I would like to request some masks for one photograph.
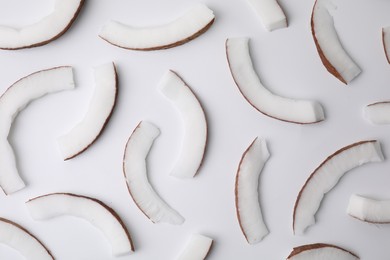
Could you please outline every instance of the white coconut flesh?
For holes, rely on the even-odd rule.
[[[206,258],[209,252],[212,245],[213,241],[212,239],[206,236],[198,234],[193,234],[190,239],[188,243],[184,249],[181,253],[177,258],[177,260],[202,260]]]
[[[312,244],[310,245],[305,245],[300,247],[294,248],[293,252],[287,258],[287,260],[358,260],[359,258],[354,254],[342,248],[333,245],[325,244]]]
[[[135,27],[111,20],[104,25],[99,35],[103,39],[116,46],[128,49],[141,50],[151,50],[164,49],[180,45],[196,37],[209,28],[214,20],[214,16],[213,11],[209,9],[206,5],[198,4],[183,15],[172,22],[162,25],[147,27]]]
[[[361,70],[344,49],[334,26],[334,21],[328,9],[330,5],[329,0],[317,0],[313,8],[311,25],[312,27],[312,32],[316,45],[317,49],[324,64],[328,71],[338,78],[340,80],[346,84],[353,80],[357,76],[361,73]]]
[[[369,162],[379,162],[384,160],[379,141],[371,140],[373,141],[364,141],[352,144],[339,150],[327,158],[310,176],[302,188],[298,196],[295,204],[293,220],[293,228],[295,234],[302,234],[306,228],[315,223],[315,215],[320,206],[322,200],[325,194],[329,192],[338,182],[339,180],[345,173],[354,168]]]
[[[390,26],[388,27],[384,27],[382,30],[382,40],[385,52],[386,58],[389,64],[390,62]]]
[[[315,123],[324,120],[324,113],[320,104],[314,101],[300,100],[287,98],[276,95],[271,92],[262,84],[253,67],[249,51],[249,38],[231,38],[226,40],[226,52],[230,70],[234,80],[240,91],[247,101],[260,112],[273,118],[294,123],[303,124]]]
[[[19,225],[11,221],[6,219],[0,218],[0,243],[4,244],[16,250],[27,259],[36,260],[50,260],[54,259],[49,250],[34,236],[25,229]]]
[[[245,237],[249,244],[255,244],[261,241],[269,232],[264,222],[259,201],[259,194],[258,190],[259,184],[259,176],[264,166],[270,155],[265,141],[258,138],[256,138],[244,153],[241,159],[236,178],[235,197],[237,214],[241,229]]]
[[[121,219],[119,217],[112,209],[99,200],[79,195],[64,193],[53,193],[34,198],[26,202],[26,204],[31,216],[35,220],[46,220],[62,216],[71,216],[84,219],[102,232],[111,245],[113,255],[118,256],[131,253],[134,251],[131,239],[129,234]]]
[[[351,216],[356,218],[360,220],[372,223],[390,223],[390,200],[377,200],[353,194],[350,198],[347,210],[347,213]]]
[[[154,223],[163,222],[176,225],[180,225],[184,222],[184,218],[177,212],[173,209],[158,195],[150,184],[147,175],[146,158],[153,143],[155,138],[159,135],[160,131],[154,124],[145,121],[141,121],[132,134],[127,142],[124,155],[123,168],[125,177],[129,192],[134,201],[140,210]]]
[[[207,142],[207,124],[205,115],[202,107],[198,99],[186,83],[173,71],[168,71],[163,77],[160,83],[159,88],[160,92],[171,102],[180,113],[183,124],[184,132],[184,136],[182,142],[180,154],[171,173],[171,176],[182,178],[190,178],[194,177],[202,163]]]
[[[96,87],[88,109],[83,119],[66,134],[60,137],[58,140],[59,147],[62,153],[64,160],[67,160],[80,154],[92,145],[100,135],[108,121],[115,106],[117,94],[117,78],[115,66],[113,63],[108,63],[95,68],[94,73]]]
[[[15,28],[8,26],[0,25],[0,49],[17,49],[33,47],[43,45],[61,36],[70,26],[78,14],[85,0],[56,0],[53,11],[47,16],[35,23],[21,28]]]
[[[374,124],[390,124],[390,104],[389,100],[384,102],[380,102],[371,104],[366,106],[364,110],[364,115],[366,119],[370,122]]]
[[[285,15],[282,9],[278,3],[277,0],[248,0],[249,3],[258,15],[260,18],[262,23],[266,30],[271,31],[282,28],[287,27],[287,20]]]
[[[0,156],[0,186],[7,195],[26,187],[18,172],[14,154],[11,146],[8,141],[8,137],[11,127],[13,121],[20,111],[24,109],[30,102],[47,94],[74,88],[73,73],[71,67],[56,67],[31,74],[21,79],[8,88],[0,98],[0,154],[3,156]]]

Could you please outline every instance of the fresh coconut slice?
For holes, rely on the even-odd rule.
[[[365,107],[364,112],[365,118],[369,121],[374,124],[390,124],[390,101],[385,101],[381,102],[378,102],[370,104]]]
[[[111,244],[113,255],[118,256],[133,253],[134,249],[132,241],[129,233],[123,222],[114,210],[97,199],[79,195],[67,193],[53,193],[33,198],[26,202],[27,207],[31,215],[34,220],[45,220],[54,218],[65,215],[68,215],[81,218],[89,222],[103,233]]]
[[[214,21],[214,16],[213,11],[209,9],[206,5],[198,4],[182,16],[167,24],[151,27],[134,27],[115,21],[110,21],[104,25],[99,35],[102,39],[115,46],[127,49],[147,51],[155,50],[166,49],[178,46],[188,42],[207,31]]]
[[[329,244],[318,243],[314,244],[311,244],[295,247],[287,258],[289,260],[346,260],[357,260],[360,258],[353,253],[347,250],[337,246]]]
[[[116,103],[117,93],[117,78],[116,69],[114,63],[109,63],[95,68],[94,72],[96,87],[95,92],[90,102],[88,110],[82,121],[77,124],[71,131],[58,139],[59,146],[65,160],[71,159],[80,154],[90,147],[97,139],[101,134],[109,120]]]
[[[258,138],[256,138],[243,154],[237,171],[235,187],[235,197],[237,217],[242,231],[249,244],[255,244],[259,242],[269,233],[268,229],[264,223],[258,197],[259,176],[264,166],[270,155],[265,141]]]
[[[307,180],[300,191],[295,204],[293,216],[293,229],[295,234],[302,234],[306,228],[315,223],[315,214],[317,211],[325,194],[329,192],[337,183],[342,176],[351,169],[369,162],[379,162],[384,160],[379,141],[374,140],[362,141],[347,146],[337,151],[329,157],[317,167]]]
[[[21,79],[8,88],[0,98],[0,170],[0,186],[7,195],[17,191],[25,187],[25,185],[18,173],[14,154],[12,148],[7,139],[10,131],[11,127],[13,121],[20,111],[24,109],[30,102],[47,94],[60,91],[74,88],[73,73],[71,67],[58,67],[36,72]]]
[[[390,65],[390,26],[388,27],[384,27],[382,30],[382,40],[386,57],[387,60]]]
[[[246,100],[255,108],[260,112],[270,117],[284,121],[300,124],[305,124],[316,123],[324,120],[324,113],[320,104],[316,102],[311,101],[291,99],[275,95],[265,88],[258,77],[253,67],[249,51],[249,38],[231,38],[226,40],[226,51],[229,67],[234,80],[240,91]]]
[[[285,15],[282,9],[278,3],[277,0],[248,0],[249,3],[255,11],[259,16],[264,27],[269,31],[273,31],[273,30],[287,27],[287,20]]]
[[[167,204],[161,198],[155,191],[150,184],[147,177],[147,173],[146,158],[153,143],[155,138],[159,135],[160,131],[156,126],[149,122],[141,121],[135,129],[127,142],[124,155],[123,168],[126,181],[129,192],[135,203],[138,207],[153,223],[164,222],[176,225],[180,225],[184,222],[184,218]]]
[[[190,239],[184,250],[181,253],[177,259],[178,260],[201,260],[206,259],[207,256],[212,246],[213,240],[210,238],[206,236],[198,234],[193,234]]]
[[[366,222],[378,224],[386,224],[390,223],[390,200],[376,200],[353,194],[350,198],[347,210],[348,214],[353,217]]]
[[[70,27],[78,15],[84,3],[84,0],[55,0],[54,10],[50,14],[39,21],[33,24],[20,28],[16,28],[0,25],[0,49],[14,50],[19,49],[35,47],[47,44],[63,35]]]
[[[182,178],[191,178],[195,176],[199,169],[202,163],[207,143],[207,121],[202,107],[199,101],[188,85],[173,71],[168,71],[163,77],[160,83],[159,90],[177,109],[180,112],[184,127],[184,136],[180,155],[171,173],[171,176]]]
[[[342,82],[347,84],[360,74],[361,70],[344,49],[340,41],[334,25],[334,21],[333,18],[329,12],[330,5],[328,0],[316,0],[313,9],[311,19],[311,25],[312,35],[318,52],[323,64],[328,71]]]
[[[54,259],[51,253],[38,239],[23,227],[7,219],[0,218],[0,243],[7,245],[22,254],[26,259],[37,260],[50,260]]]

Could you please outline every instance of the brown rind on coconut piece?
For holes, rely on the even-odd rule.
[[[390,65],[390,53],[387,52],[387,48],[390,47],[390,46],[387,46],[388,43],[387,42],[385,39],[385,31],[383,27],[382,30],[382,41],[383,45],[386,58],[387,61]]]
[[[328,247],[329,248],[333,248],[338,249],[350,254],[355,257],[358,258],[359,258],[357,255],[347,250],[335,245],[323,243],[317,243],[313,244],[309,244],[300,246],[293,248],[293,250],[287,258],[287,260],[301,253],[306,251],[319,249]]]

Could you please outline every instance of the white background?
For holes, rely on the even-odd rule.
[[[390,162],[366,165],[347,174],[325,198],[317,215],[317,223],[302,236],[292,235],[292,211],[297,194],[310,173],[329,155],[341,147],[360,140],[380,139],[386,158],[390,155],[390,126],[372,126],[361,116],[364,105],[390,98],[390,67],[385,58],[381,40],[381,28],[390,24],[390,2],[383,0],[334,1],[339,7],[334,13],[337,30],[345,47],[364,72],[347,87],[327,72],[320,61],[311,36],[309,23],[313,1],[283,0],[279,1],[288,16],[289,27],[269,33],[264,30],[258,18],[245,0],[203,0],[216,14],[215,23],[205,34],[187,44],[168,50],[149,52],[128,51],[111,46],[97,36],[102,25],[110,19],[141,26],[161,24],[178,17],[198,1],[101,0],[87,1],[79,16],[69,31],[59,39],[43,47],[16,51],[0,51],[0,89],[1,93],[16,80],[35,71],[61,65],[74,66],[76,90],[51,95],[34,102],[18,116],[14,123],[9,139],[16,153],[20,173],[27,184],[26,188],[10,196],[0,195],[0,216],[17,222],[35,234],[53,253],[57,259],[112,259],[110,246],[100,232],[85,221],[69,217],[37,222],[31,219],[24,203],[29,198],[52,192],[70,192],[94,197],[103,201],[117,211],[130,231],[136,250],[135,254],[117,259],[174,259],[183,248],[192,233],[200,233],[211,237],[216,241],[208,259],[284,259],[295,245],[319,242],[332,243],[353,251],[363,259],[388,259],[390,255],[389,238],[390,226],[361,223],[345,214],[350,194],[356,193],[380,199],[390,199]],[[245,101],[234,84],[227,65],[224,47],[226,37],[247,36],[251,38],[251,51],[254,64],[264,84],[273,92],[289,97],[318,100],[325,108],[326,120],[319,124],[303,126],[277,121],[260,114]],[[204,163],[198,175],[192,180],[182,181],[168,176],[178,155],[183,131],[179,114],[175,109],[156,89],[163,74],[168,68],[176,71],[192,88],[199,98],[206,112],[209,126],[209,141]],[[157,139],[148,157],[149,178],[158,193],[187,219],[183,225],[153,224],[138,210],[127,191],[121,166],[124,147],[128,137],[140,120],[148,120],[160,127],[162,134]],[[116,62],[120,81],[118,102],[110,122],[100,139],[83,154],[67,162],[62,161],[55,139],[70,129],[83,117],[94,89],[92,67],[111,61]],[[234,183],[237,166],[243,152],[257,135],[268,140],[271,157],[262,172],[259,189],[263,212],[270,234],[260,243],[252,246],[247,244],[237,222],[234,201]],[[22,26],[33,22],[50,13],[54,0],[0,0],[0,24]],[[18,253],[2,245],[0,249],[0,259],[23,259]]]

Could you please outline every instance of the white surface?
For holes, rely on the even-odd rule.
[[[304,182],[315,167],[338,148],[362,139],[380,139],[385,156],[390,156],[389,126],[372,126],[361,117],[364,105],[380,100],[389,99],[390,71],[381,43],[381,27],[390,24],[390,2],[359,0],[353,2],[337,0],[338,8],[336,18],[339,33],[349,51],[364,72],[347,87],[328,73],[320,61],[311,36],[309,21],[313,2],[279,0],[289,17],[289,28],[267,33],[258,22],[258,18],[245,1],[219,0],[203,1],[216,13],[216,21],[207,33],[181,47],[157,52],[133,52],[114,47],[99,39],[97,35],[102,25],[112,17],[140,25],[157,24],[187,10],[198,1],[155,1],[100,0],[87,1],[79,18],[68,32],[55,42],[42,47],[14,52],[0,50],[0,87],[3,91],[22,75],[45,68],[65,64],[75,66],[76,90],[52,95],[34,102],[17,117],[10,139],[18,159],[20,172],[28,185],[25,189],[8,197],[0,194],[0,215],[20,223],[36,235],[61,259],[137,259],[142,260],[175,258],[190,234],[199,233],[212,237],[215,242],[208,260],[261,259],[284,259],[294,246],[316,242],[332,243],[354,251],[363,259],[388,259],[390,254],[388,243],[390,225],[384,225],[380,228],[353,220],[344,212],[351,194],[358,193],[381,198],[390,197],[390,160],[360,167],[344,177],[323,202],[317,216],[317,223],[303,236],[292,236],[292,215],[295,199]],[[264,84],[272,86],[272,91],[296,98],[311,98],[319,101],[325,108],[326,120],[319,124],[303,126],[290,124],[262,116],[243,99],[231,77],[227,64],[224,46],[227,37],[251,36],[253,62],[261,73]],[[109,246],[100,232],[88,224],[64,217],[41,223],[31,219],[23,203],[28,199],[41,194],[58,191],[80,193],[100,199],[116,210],[130,230],[135,244],[135,253],[129,257],[113,258]],[[183,181],[170,177],[169,173],[179,152],[182,135],[180,116],[156,89],[161,78],[167,69],[173,69],[183,76],[196,93],[203,105],[210,125],[210,141],[202,169],[194,179]],[[122,158],[126,140],[140,120],[148,120],[159,126],[161,133],[148,157],[148,175],[158,193],[187,218],[183,226],[155,225],[140,212],[129,197],[122,171]],[[120,84],[118,102],[109,126],[91,150],[68,162],[62,161],[56,142],[58,136],[82,119],[94,90],[90,76],[90,67],[110,61],[117,63]],[[251,246],[244,240],[237,222],[234,199],[234,179],[241,155],[255,135],[266,138],[272,156],[263,170],[260,192],[262,207],[270,233],[261,243]],[[50,11],[51,0],[1,0],[0,22],[10,24],[28,24]],[[22,259],[4,247],[0,247],[1,259]]]

